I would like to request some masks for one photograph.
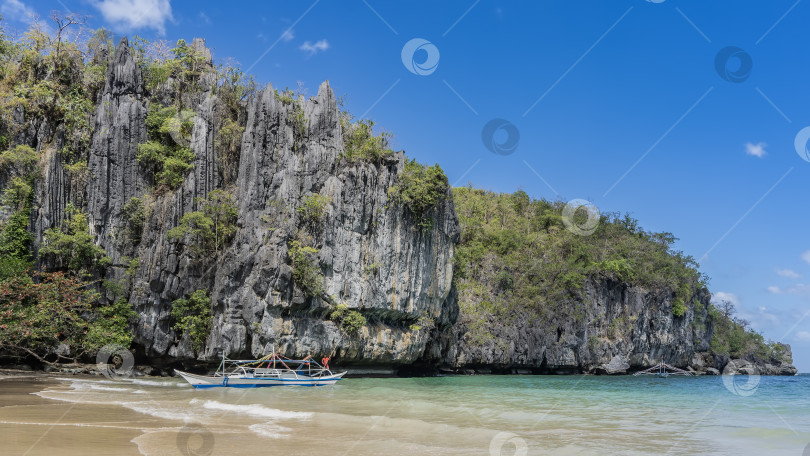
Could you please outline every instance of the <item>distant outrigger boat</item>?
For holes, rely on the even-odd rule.
[[[665,363],[664,364],[663,355],[660,363],[650,368],[637,372],[633,374],[634,376],[645,375],[653,375],[657,377],[665,378],[671,375],[676,376],[690,376],[694,375],[690,372],[680,369],[674,367]]]
[[[302,360],[294,360],[282,357],[274,353],[257,360],[230,360],[223,355],[222,361],[215,374],[211,376],[198,375],[174,370],[195,388],[231,387],[242,388],[248,388],[291,385],[310,386],[333,385],[347,373],[333,373],[328,366],[329,358],[323,358],[321,363],[316,362],[312,357],[308,356]]]

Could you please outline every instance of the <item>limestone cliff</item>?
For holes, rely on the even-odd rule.
[[[57,224],[68,201],[85,201],[92,232],[112,261],[105,278],[124,278],[125,256],[139,259],[137,271],[129,280],[129,300],[138,314],[134,339],[142,355],[157,360],[197,358],[189,343],[169,328],[172,301],[199,289],[207,290],[213,304],[214,325],[199,359],[217,358],[223,349],[228,356],[257,356],[274,349],[290,356],[332,353],[345,362],[400,364],[411,363],[422,354],[428,335],[410,330],[409,325],[424,315],[442,325],[451,324],[455,302],[447,299],[452,287],[452,258],[458,230],[450,192],[431,211],[432,229],[420,229],[407,209],[389,200],[387,190],[396,182],[406,160],[401,152],[378,164],[340,161],[343,145],[337,102],[328,82],[322,83],[315,97],[298,100],[303,111],[304,135],[295,128],[301,121],[291,104],[281,102],[269,85],[248,102],[235,182],[226,183],[220,165],[220,151],[216,143],[219,101],[213,77],[203,77],[199,90],[182,100],[195,111],[189,145],[194,154],[194,167],[178,190],[158,193],[135,158],[138,144],[147,140],[145,120],[150,104],[140,70],[125,39],[117,46],[93,117],[94,131],[88,158],[89,176],[83,195],[70,195],[58,153],[47,154],[44,176],[36,193],[35,244],[41,242],[44,230]],[[193,259],[185,247],[165,235],[185,214],[196,209],[196,199],[228,184],[238,208],[238,229],[229,247],[215,257]],[[305,196],[317,193],[328,197],[325,221],[317,239],[327,298],[306,296],[293,282],[287,244],[300,222],[297,210]],[[134,196],[148,202],[148,215],[139,244],[133,246],[120,242],[118,234],[127,228],[121,209]],[[361,312],[369,321],[356,337],[348,337],[329,318],[330,310],[337,301]],[[39,132],[51,126],[31,124],[30,133],[19,140],[44,150],[60,148]],[[191,45],[201,52],[209,53],[199,39]]]
[[[77,152],[87,164],[86,179],[70,173],[61,151],[68,140],[67,127],[16,108],[10,115],[15,126],[10,143],[30,145],[40,153],[42,174],[36,181],[30,225],[34,252],[42,245],[44,232],[62,222],[69,202],[88,213],[89,229],[112,263],[97,278],[124,284],[123,294],[137,313],[133,342],[141,360],[157,364],[216,360],[222,353],[232,357],[256,357],[274,350],[288,356],[331,355],[341,364],[489,372],[616,373],[649,366],[662,357],[669,363],[698,370],[723,369],[730,360],[708,355],[712,332],[708,292],[698,290],[682,316],[672,315],[673,293],[668,290],[650,290],[618,281],[589,279],[578,302],[583,312],[550,314],[541,319],[527,312],[507,321],[488,320],[489,337],[483,341],[469,336],[473,323],[459,308],[454,272],[454,254],[461,237],[450,189],[424,214],[419,215],[390,196],[389,189],[398,184],[407,164],[402,151],[374,161],[345,159],[344,129],[333,90],[325,81],[312,98],[281,96],[269,85],[237,107],[236,122],[243,130],[234,152],[222,145],[224,103],[210,52],[198,38],[190,45],[201,61],[193,89],[178,90],[180,82],[171,79],[148,90],[143,70],[125,37],[110,55],[103,86],[98,92],[91,117],[92,133],[86,149]],[[153,104],[178,103],[191,112],[189,137],[178,139],[193,152],[194,161],[177,189],[160,188],[136,158],[138,146],[148,140],[147,118]],[[237,229],[226,247],[204,257],[195,256],[188,245],[167,235],[183,216],[199,209],[201,199],[217,188],[228,192],[236,203]],[[311,234],[325,293],[310,296],[294,281],[289,244],[304,223],[300,208],[307,197],[317,194],[326,197],[325,217]],[[172,329],[172,302],[204,289],[212,301],[213,324],[202,349],[194,351],[191,340]],[[338,302],[360,312],[368,321],[357,334],[348,335],[329,317]],[[124,206],[135,197],[146,206],[142,231],[134,241],[123,234],[129,229]],[[790,373],[792,366],[779,360],[749,360],[768,373]],[[13,174],[0,172],[0,187],[4,188]],[[738,370],[749,368],[745,361],[734,361]],[[117,299],[109,289],[102,299]],[[427,227],[419,216],[431,219]],[[138,260],[133,270],[130,257]]]
[[[669,364],[700,373],[743,373],[745,368],[762,375],[796,375],[796,369],[791,364],[790,347],[785,345],[787,353],[779,359],[756,357],[731,361],[727,356],[716,356],[709,354],[714,323],[708,312],[711,296],[704,290],[697,292],[692,303],[683,315],[677,317],[672,311],[673,293],[666,291],[656,292],[614,281],[588,281],[581,304],[585,314],[575,318],[562,313],[547,320],[539,321],[525,313],[511,322],[488,320],[488,328],[493,337],[482,341],[470,336],[471,322],[462,315],[457,324],[447,330],[439,331],[426,350],[426,362],[449,372],[509,372],[618,374],[645,369],[663,359]]]

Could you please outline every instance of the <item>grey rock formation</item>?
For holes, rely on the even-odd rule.
[[[619,355],[615,355],[608,364],[602,364],[602,368],[606,374],[612,375],[615,374],[625,374],[630,367],[629,363],[625,359]]]
[[[117,47],[94,118],[96,127],[89,156],[90,177],[86,189],[91,231],[114,263],[106,278],[122,280],[131,288],[130,301],[139,315],[134,337],[144,355],[157,359],[215,359],[223,351],[230,356],[257,356],[275,350],[290,356],[333,354],[344,362],[408,364],[420,357],[430,334],[409,329],[409,325],[424,316],[444,326],[453,322],[455,301],[451,298],[454,247],[459,233],[450,193],[429,215],[435,220],[430,230],[421,230],[407,209],[389,200],[387,192],[405,166],[402,152],[379,164],[339,160],[344,150],[338,106],[328,82],[320,85],[317,96],[285,104],[269,85],[250,100],[235,184],[230,189],[238,207],[238,230],[230,247],[214,258],[194,258],[186,246],[167,239],[166,234],[187,213],[197,209],[196,199],[221,186],[215,114],[219,101],[213,89],[214,73],[203,73],[199,91],[183,97],[184,106],[191,106],[195,114],[189,145],[195,155],[194,167],[178,190],[157,193],[136,160],[137,145],[147,139],[145,121],[149,103],[142,76],[125,38]],[[305,196],[315,193],[327,196],[329,202],[325,221],[314,236],[328,298],[305,296],[292,281],[288,244],[302,224],[297,210]],[[171,302],[198,289],[207,290],[214,307],[214,326],[203,351],[195,354],[188,341],[170,328]],[[119,235],[127,227],[120,211],[131,197],[143,198],[149,213],[140,244],[133,246]],[[46,179],[39,193],[40,210],[37,237],[59,220],[67,200],[62,197],[57,204],[44,204],[64,187],[63,181]],[[361,312],[369,321],[356,337],[345,334],[328,317],[337,302]],[[139,258],[139,268],[131,279],[123,275],[125,257]],[[190,45],[210,63],[212,57],[200,39]],[[56,157],[46,169],[59,171]]]
[[[797,375],[797,369],[788,362],[779,360],[735,359],[731,359],[724,367],[722,371],[723,375]]]
[[[94,134],[88,164],[90,176],[87,186],[88,209],[91,232],[96,235],[115,265],[120,263],[122,251],[111,241],[115,228],[124,226],[120,216],[124,204],[132,197],[140,197],[148,188],[136,158],[138,144],[147,140],[145,122],[147,111],[146,101],[143,96],[143,80],[139,66],[134,61],[125,37],[117,47],[107,75],[105,87],[95,113]]]
[[[778,359],[761,359],[731,360],[726,356],[713,356],[708,353],[714,325],[708,313],[711,296],[706,290],[695,290],[684,315],[677,317],[672,313],[674,294],[668,290],[649,290],[611,281],[587,282],[583,299],[573,306],[582,310],[584,316],[561,311],[545,321],[526,314],[509,322],[487,321],[492,337],[481,340],[471,336],[471,326],[475,324],[461,316],[456,325],[437,332],[426,349],[425,364],[439,364],[442,370],[453,372],[484,371],[515,372],[521,369],[529,369],[537,373],[578,373],[613,374],[641,370],[657,364],[662,358],[668,364],[697,373],[718,374],[726,369],[733,373],[756,373],[760,375],[795,375],[790,346],[782,345],[783,355]]]
[[[450,369],[463,367],[496,366],[502,369],[531,368],[538,372],[561,373],[572,372],[611,373],[607,366],[619,367],[627,363],[626,369],[638,370],[654,365],[663,357],[666,362],[684,368],[690,365],[695,355],[708,350],[711,331],[705,324],[710,296],[699,291],[694,298],[699,305],[691,305],[682,317],[675,317],[672,312],[672,293],[657,293],[638,287],[629,287],[621,283],[605,281],[587,283],[583,301],[576,305],[583,310],[584,315],[555,315],[548,321],[539,321],[527,314],[511,323],[489,322],[494,338],[478,342],[467,336],[469,323],[461,317],[455,326],[439,334],[426,353],[428,359]]]

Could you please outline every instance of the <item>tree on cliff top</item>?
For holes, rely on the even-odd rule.
[[[397,183],[388,189],[388,196],[395,202],[402,205],[412,213],[419,227],[426,230],[433,226],[433,220],[428,213],[444,198],[449,187],[447,178],[440,166],[436,163],[432,166],[424,166],[414,160],[407,160],[403,171],[399,174]]]
[[[733,358],[744,358],[748,356],[753,356],[767,360],[771,359],[781,362],[793,362],[786,355],[783,344],[765,341],[764,337],[750,326],[750,322],[735,315],[736,308],[730,300],[722,300],[718,303],[712,303],[709,309],[709,315],[714,324],[712,336],[710,343],[710,348],[713,353],[721,355],[727,355]]]

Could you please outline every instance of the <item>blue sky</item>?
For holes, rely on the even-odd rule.
[[[567,200],[578,198],[590,200],[603,212],[630,212],[647,229],[675,233],[678,248],[699,259],[715,295],[734,300],[741,314],[768,338],[791,343],[798,369],[810,372],[810,213],[807,209],[810,163],[799,156],[793,143],[799,131],[810,125],[810,85],[806,25],[810,19],[810,2],[772,0],[767,2],[705,1],[614,0],[511,2],[492,0],[446,2],[320,1],[282,2],[184,2],[164,0],[0,0],[0,10],[11,29],[24,30],[32,12],[45,16],[53,9],[91,14],[90,24],[124,34],[173,41],[204,36],[218,60],[235,59],[262,84],[295,88],[301,80],[312,95],[326,78],[338,95],[346,95],[346,107],[357,116],[364,115],[395,135],[395,145],[420,161],[441,164],[451,181],[509,193],[521,188],[536,197]],[[510,123],[521,135],[512,154],[492,154],[482,140],[482,127],[496,117]],[[428,44],[414,53],[415,67],[403,64],[402,49],[412,38]],[[732,57],[716,68],[716,55],[729,46],[740,48]],[[494,135],[495,144],[510,139],[503,128]],[[439,60],[435,67],[418,69],[429,56]],[[742,61],[750,57],[750,71]]]

